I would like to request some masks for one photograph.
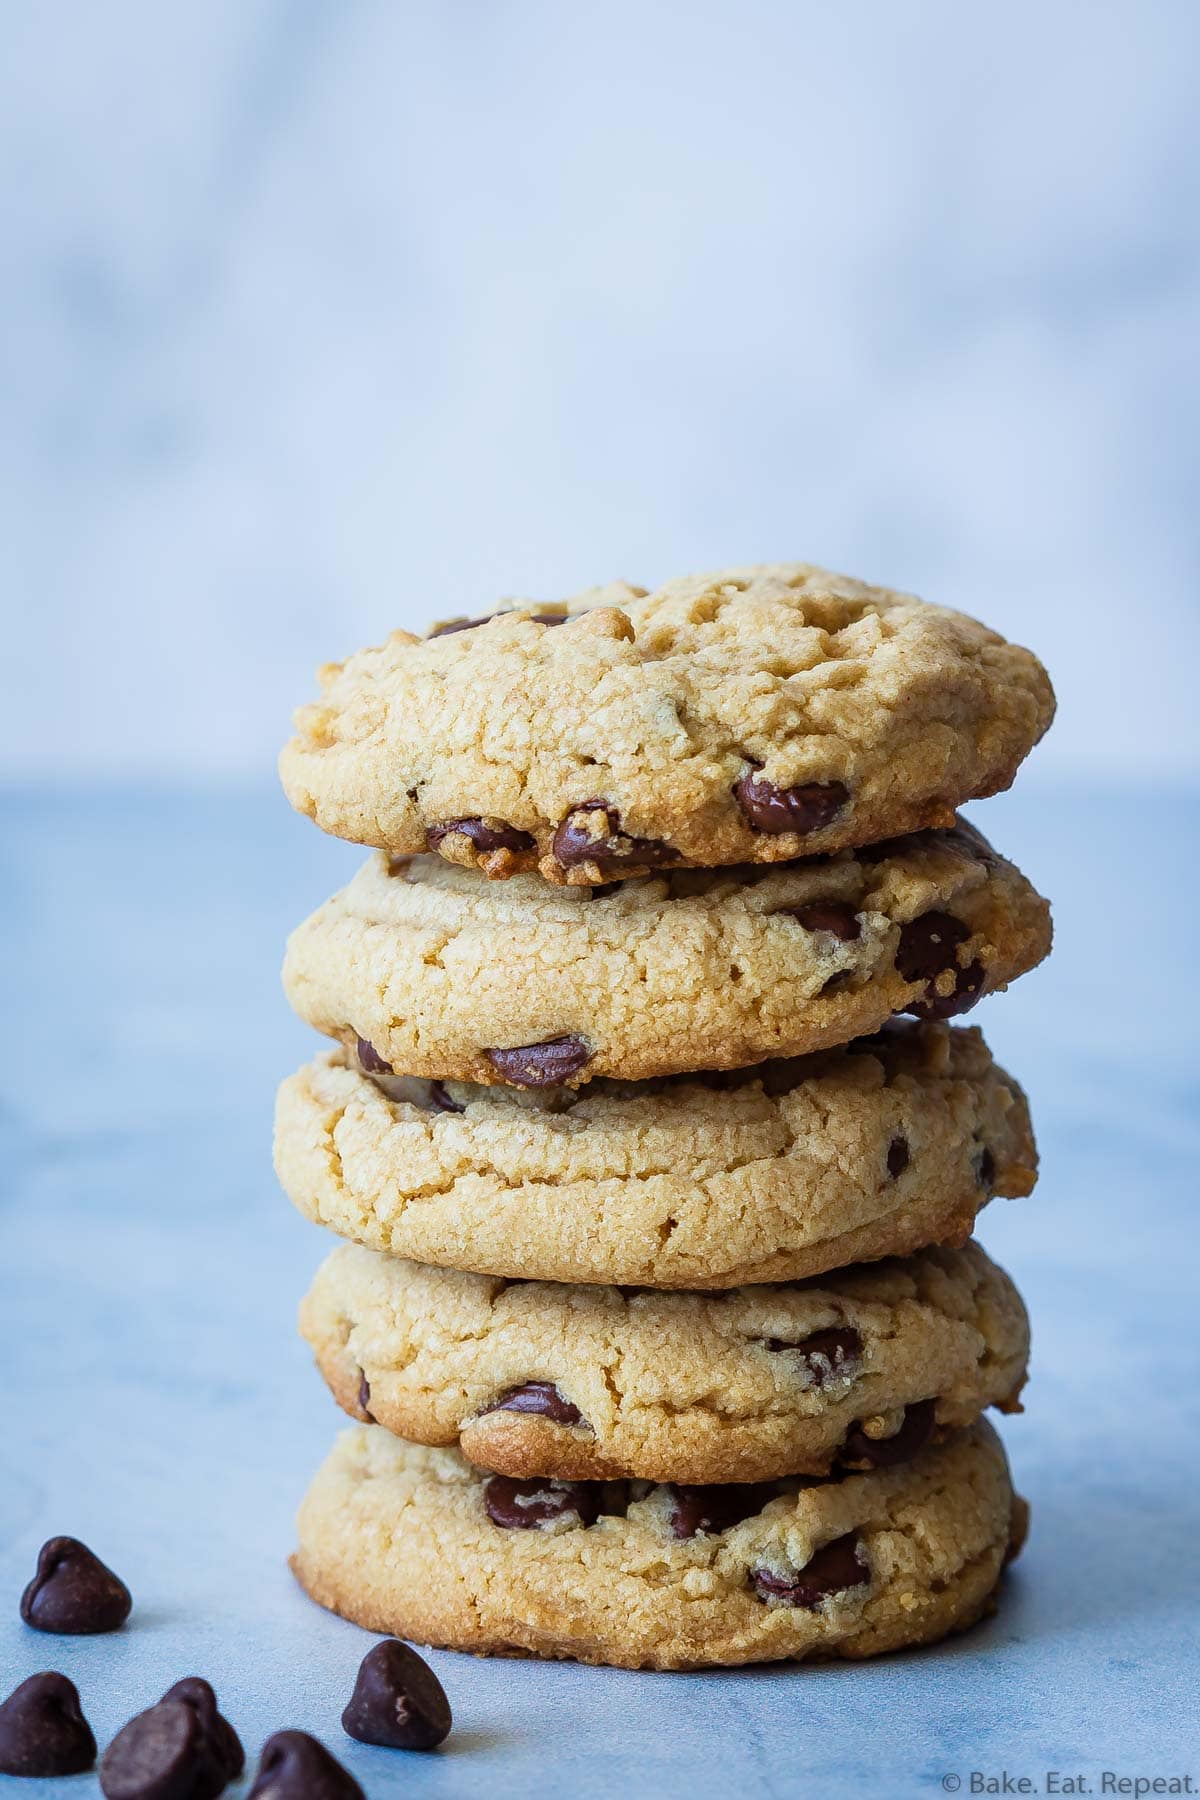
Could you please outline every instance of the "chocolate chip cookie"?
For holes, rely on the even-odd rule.
[[[372,1065],[416,1075],[533,1087],[580,1084],[602,1074],[636,1080],[696,1068],[721,1069],[814,1051],[875,1030],[898,1011],[929,1019],[955,1016],[1037,964],[1050,949],[1049,905],[970,826],[964,824],[855,851],[764,869],[666,872],[597,889],[555,888],[533,875],[498,884],[435,857],[369,859],[348,887],[316,911],[289,939],[283,979],[292,1006],[315,1028],[348,1044],[364,1043]]]
[[[296,714],[296,733],[281,757],[282,781],[293,805],[335,835],[400,854],[432,849],[454,862],[500,877],[536,867],[551,881],[588,885],[657,868],[783,861],[951,823],[957,805],[1004,789],[1054,716],[1054,694],[1037,658],[964,615],[802,563],[741,568],[669,582],[653,594],[619,583],[546,608],[519,604],[482,619],[451,621],[422,640],[406,632],[321,671],[322,697]]]
[[[717,1076],[683,1076],[647,1083],[593,1082],[580,1089],[523,1090],[367,1074],[357,1056],[339,1048],[282,1083],[277,1108],[275,1155],[280,1181],[300,1211],[349,1239],[399,1256],[506,1277],[701,1289],[804,1278],[851,1262],[903,1254],[931,1243],[962,1243],[990,1196],[1021,1197],[1034,1188],[1036,1153],[1025,1099],[1016,1083],[995,1065],[978,1030],[897,1019],[874,1038],[805,1058],[769,1063]]]
[[[346,1411],[420,1444],[458,1445],[471,1464],[510,1476],[589,1480],[632,1478],[693,1484],[749,1482],[907,1461],[928,1443],[972,1422],[988,1405],[1018,1411],[1028,1355],[1028,1323],[1017,1289],[977,1244],[958,1250],[936,1249],[787,1286],[758,1286],[708,1294],[518,1282],[431,1267],[345,1245],[328,1257],[301,1309],[301,1326],[332,1392]]]
[[[635,1668],[677,1669],[798,1658],[859,1658],[939,1638],[972,1624],[990,1609],[1005,1560],[1019,1545],[1026,1522],[997,1436],[983,1421],[904,1464],[831,1479],[712,1487],[519,1480],[474,1469],[457,1451],[408,1445],[377,1426],[359,1426],[341,1437],[302,1505],[294,1570],[313,1599],[372,1630],[473,1652],[568,1658]]]

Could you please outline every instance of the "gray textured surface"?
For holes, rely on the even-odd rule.
[[[1044,1153],[1044,1180],[1032,1200],[991,1207],[980,1235],[1023,1285],[1034,1318],[1035,1360],[1027,1414],[1003,1427],[1021,1487],[1033,1501],[1034,1533],[998,1619],[953,1646],[861,1667],[670,1677],[436,1656],[458,1718],[452,1743],[427,1759],[352,1746],[337,1722],[367,1637],[309,1605],[284,1568],[295,1502],[339,1421],[293,1332],[294,1309],[325,1242],[275,1191],[267,1151],[273,1083],[311,1048],[279,996],[276,972],[285,931],[354,867],[357,855],[291,818],[277,795],[8,796],[0,841],[7,1022],[0,1136],[0,1692],[36,1669],[57,1666],[76,1678],[100,1740],[183,1673],[212,1678],[254,1757],[265,1733],[288,1724],[316,1731],[355,1769],[371,1797],[389,1795],[916,1795],[940,1791],[943,1774],[1024,1773],[1045,1789],[1045,1771],[1146,1774],[1200,1773],[1194,1745],[1199,1606],[1197,1520],[1195,972],[1186,906],[1197,871],[1195,799],[1077,791],[1003,798],[973,815],[1055,900],[1061,946],[1051,964],[976,1014],[1000,1055],[1030,1088]],[[16,1620],[16,1600],[44,1536],[79,1534],[129,1580],[137,1611],[123,1634],[88,1642],[38,1637]],[[15,1787],[14,1794],[90,1793],[88,1778]],[[1112,821],[1142,827],[1134,844],[1113,844]]]

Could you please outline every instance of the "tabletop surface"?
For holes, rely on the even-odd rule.
[[[293,1327],[296,1305],[329,1241],[295,1214],[274,1185],[269,1156],[273,1084],[314,1049],[281,998],[277,972],[286,930],[351,874],[360,852],[324,840],[274,793],[7,794],[0,845],[0,912],[9,994],[0,1113],[0,1696],[33,1671],[56,1666],[76,1680],[100,1743],[184,1673],[210,1677],[252,1758],[267,1733],[291,1725],[320,1735],[375,1796],[778,1796],[997,1792],[1004,1774],[1041,1792],[1122,1792],[1101,1778],[1200,1777],[1196,1703],[1200,1628],[1200,1410],[1197,1353],[1195,959],[1183,905],[1199,872],[1196,796],[1041,786],[1036,779],[971,814],[1054,900],[1059,946],[1051,962],[973,1015],[1031,1095],[1044,1161],[1034,1197],[988,1208],[979,1235],[1019,1281],[1033,1317],[1035,1357],[1026,1413],[1002,1425],[1020,1488],[1033,1502],[1032,1536],[996,1618],[951,1645],[861,1665],[664,1676],[430,1653],[455,1709],[455,1734],[434,1756],[369,1749],[342,1736],[338,1719],[368,1637],[310,1604],[286,1571],[295,1506],[340,1421]],[[61,1532],[84,1538],[133,1588],[136,1613],[122,1633],[92,1640],[43,1637],[20,1624],[16,1604],[42,1539]],[[95,1793],[87,1778],[9,1785],[20,1795]]]

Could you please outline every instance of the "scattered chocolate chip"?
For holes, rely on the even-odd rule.
[[[591,1526],[599,1515],[601,1499],[600,1483],[566,1482],[535,1478],[520,1480],[494,1474],[486,1483],[484,1491],[485,1508],[492,1522],[505,1529],[526,1529],[543,1526],[575,1514],[583,1527]]]
[[[582,1039],[573,1035],[564,1036],[531,1045],[509,1048],[490,1048],[483,1051],[502,1078],[511,1084],[534,1088],[556,1085],[567,1080],[582,1069],[591,1059],[592,1052]]]
[[[229,1781],[229,1770],[220,1749],[208,1733],[195,1707],[182,1700],[165,1700],[132,1718],[111,1742],[101,1758],[99,1773],[100,1788],[108,1800],[215,1800]]]
[[[923,981],[927,983],[925,995],[909,1004],[904,1010],[923,1020],[945,1019],[969,1010],[981,995],[985,973],[977,960],[963,968],[958,967],[957,948],[971,936],[968,926],[954,916],[938,911],[932,911],[902,925],[894,965],[906,981]],[[948,996],[938,993],[938,979],[947,972],[954,972],[954,988]]]
[[[851,1532],[826,1544],[816,1551],[805,1567],[793,1576],[782,1576],[762,1567],[751,1571],[751,1582],[761,1598],[778,1598],[790,1605],[814,1610],[824,1599],[869,1584],[870,1574],[865,1549],[857,1532]]]
[[[442,1742],[450,1732],[453,1717],[444,1689],[431,1668],[410,1646],[392,1638],[375,1644],[362,1660],[353,1694],[342,1715],[343,1730],[353,1738],[366,1743],[401,1749],[430,1750]]]
[[[887,1153],[887,1169],[890,1177],[895,1180],[908,1168],[910,1160],[910,1151],[907,1139],[900,1134],[891,1139]]]
[[[496,613],[476,618],[456,619],[437,626],[427,635],[432,638],[473,629],[500,617],[509,616],[505,613]],[[549,626],[561,625],[567,621],[570,615],[553,613],[531,613],[526,615],[529,622]]]
[[[840,1459],[843,1463],[865,1463],[872,1467],[887,1467],[902,1463],[914,1457],[930,1441],[935,1423],[936,1399],[932,1398],[908,1405],[899,1428],[891,1437],[873,1438],[867,1435],[859,1423],[851,1427],[841,1448]]]
[[[50,1539],[39,1552],[36,1573],[21,1597],[20,1612],[25,1623],[44,1632],[68,1635],[88,1635],[115,1631],[127,1620],[133,1603],[125,1584],[82,1543],[68,1536]]]
[[[245,1800],[366,1800],[363,1788],[317,1739],[302,1731],[286,1730],[274,1734],[264,1744],[254,1782]]]
[[[670,1524],[673,1535],[679,1539],[689,1539],[700,1533],[719,1534],[759,1512],[778,1491],[773,1483],[695,1485],[669,1484],[666,1490],[671,1499]]]
[[[53,1778],[90,1771],[97,1755],[94,1734],[83,1714],[76,1685],[59,1672],[43,1672],[27,1678],[0,1705],[0,1775]]]
[[[846,1326],[819,1330],[796,1342],[772,1338],[766,1344],[771,1351],[797,1353],[807,1366],[812,1386],[819,1389],[848,1376],[861,1357],[863,1347],[861,1335],[855,1328]]]
[[[629,864],[658,866],[678,861],[678,852],[660,840],[631,836],[622,832],[620,812],[604,800],[590,799],[574,805],[556,829],[552,842],[552,854],[560,867],[570,868],[588,864],[595,864],[604,876],[620,877]]]
[[[583,1423],[580,1409],[563,1396],[554,1384],[543,1381],[531,1381],[512,1389],[488,1406],[482,1409],[483,1413],[507,1411],[547,1418],[553,1422],[568,1425]]]
[[[210,1683],[201,1677],[185,1677],[173,1684],[162,1697],[163,1702],[178,1701],[193,1708],[218,1759],[224,1767],[230,1780],[236,1780],[245,1767],[245,1754],[240,1738],[228,1720],[220,1713],[215,1693]]]
[[[861,935],[861,924],[853,909],[849,905],[830,902],[826,903],[814,903],[794,908],[780,909],[783,913],[795,919],[808,931],[830,933],[843,942],[857,941]]]
[[[752,828],[770,834],[794,833],[804,835],[824,828],[837,816],[849,799],[849,790],[841,782],[804,784],[787,788],[781,788],[752,770],[734,785],[733,793]]]
[[[979,1153],[977,1160],[977,1177],[978,1185],[990,1194],[994,1188],[996,1173],[996,1164],[995,1157],[991,1149],[985,1146]]]
[[[368,1074],[394,1074],[393,1066],[382,1058],[371,1043],[360,1036],[356,1037],[356,1053],[361,1068]]]
[[[479,855],[502,849],[517,852],[526,852],[537,848],[533,836],[502,821],[488,822],[478,817],[466,817],[452,820],[429,827],[426,832],[427,848],[436,851],[445,837],[453,833],[466,837]]]
[[[369,1420],[375,1420],[370,1408],[371,1393],[370,1384],[365,1372],[360,1369],[360,1379],[357,1399],[359,1410],[366,1415]]]
[[[430,1082],[429,1091],[429,1103],[435,1110],[455,1114],[463,1114],[466,1108],[454,1100],[445,1086],[441,1081],[434,1080]]]

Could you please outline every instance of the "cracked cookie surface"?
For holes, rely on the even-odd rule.
[[[301,1327],[335,1396],[346,1411],[418,1444],[458,1446],[471,1464],[510,1476],[590,1480],[629,1478],[691,1484],[744,1483],[908,1460],[928,1443],[974,1421],[987,1406],[1016,1411],[1029,1353],[1028,1321],[1014,1284],[975,1243],[958,1250],[935,1249],[789,1286],[760,1286],[707,1294],[517,1282],[429,1267],[346,1245],[326,1259],[301,1309]]]
[[[782,861],[950,823],[957,805],[1003,790],[1053,717],[1054,695],[1038,659],[964,615],[801,563],[736,569],[672,581],[650,595],[620,582],[556,606],[511,608],[482,621],[459,621],[421,640],[404,631],[321,672],[322,698],[300,709],[279,767],[290,802],[332,834],[401,854],[429,849],[498,877],[537,867],[549,880],[584,884],[657,867]]]
[[[988,1198],[1026,1196],[1035,1182],[1036,1154],[1026,1102],[1017,1084],[994,1063],[978,1030],[896,1020],[876,1037],[806,1058],[770,1063],[714,1078],[695,1076],[642,1084],[596,1081],[579,1090],[491,1088],[369,1075],[342,1049],[318,1059],[281,1084],[274,1151],[281,1183],[301,1212],[354,1242],[423,1262],[508,1277],[698,1289],[804,1278],[849,1263],[905,1253],[932,1243],[962,1243]]]
[[[340,1438],[301,1506],[294,1572],[314,1600],[374,1631],[476,1653],[528,1654],[629,1667],[673,1669],[804,1658],[859,1658],[941,1638],[973,1623],[989,1610],[1005,1560],[1019,1548],[1027,1511],[1014,1495],[1003,1449],[991,1427],[982,1421],[903,1465],[806,1485],[685,1488],[640,1484],[518,1482],[476,1471],[457,1451],[408,1445],[377,1426],[358,1426]]]
[[[1050,949],[1051,931],[1048,903],[970,825],[772,868],[666,872],[597,889],[555,888],[533,875],[498,883],[430,856],[392,861],[380,853],[290,936],[283,981],[294,1010],[318,1030],[352,1045],[362,1039],[375,1065],[415,1075],[527,1086],[578,1085],[601,1074],[637,1080],[694,1068],[723,1069],[813,1051],[874,1031],[898,1011],[934,1019],[958,1015],[1039,962]]]

